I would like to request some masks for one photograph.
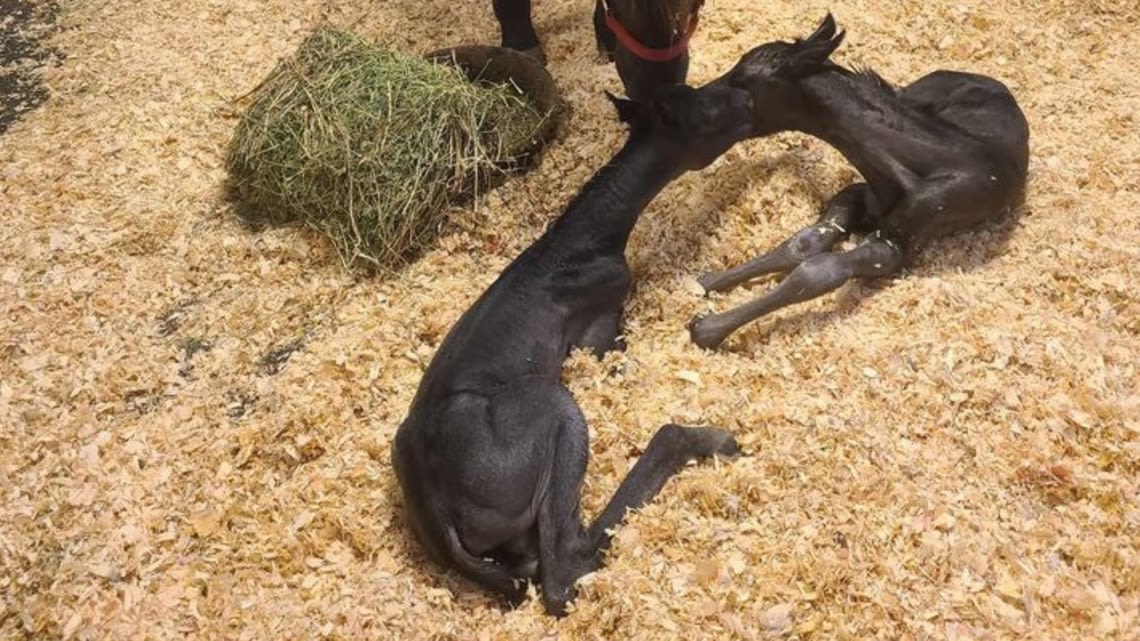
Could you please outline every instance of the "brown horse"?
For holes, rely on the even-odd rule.
[[[614,61],[628,96],[636,101],[648,101],[658,86],[685,82],[689,63],[688,41],[697,28],[699,11],[705,0],[597,0],[593,19],[597,46],[606,59]],[[545,56],[531,18],[531,0],[493,0],[495,14],[500,24],[503,46],[529,53],[545,63]]]

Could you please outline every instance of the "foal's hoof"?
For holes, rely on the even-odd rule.
[[[716,291],[717,280],[717,275],[714,271],[713,272],[705,273],[697,277],[697,282],[703,289],[706,296],[711,292]]]
[[[536,46],[528,49],[522,50],[522,53],[531,57],[538,61],[541,65],[546,66],[547,60],[543,48],[540,46]]]
[[[528,583],[526,580],[516,579],[514,589],[501,595],[503,601],[511,608],[519,608],[526,600],[528,595],[527,591]]]
[[[733,435],[725,429],[710,427],[689,428],[691,437],[697,441],[695,450],[700,458],[710,458],[714,455],[721,458],[734,459],[743,454]]]
[[[624,336],[619,336],[614,339],[613,345],[611,350],[616,352],[623,353],[627,350],[628,346]]]
[[[716,350],[729,334],[715,326],[714,316],[705,314],[694,317],[688,325],[691,341],[698,346],[705,349],[712,350]]]
[[[697,283],[702,287],[706,296],[710,293],[715,292],[722,292],[730,290],[740,285],[745,281],[727,271],[720,272],[709,272],[699,275],[696,279]]]
[[[742,455],[742,451],[734,436],[727,432],[724,432],[724,437],[720,444],[716,449],[715,454],[720,457],[730,459],[735,459]]]
[[[713,453],[718,457],[724,459],[735,460],[744,454],[734,437],[725,431],[723,439]]]
[[[544,592],[542,598],[545,611],[550,615],[559,618],[565,617],[568,613],[568,605],[576,597],[576,591],[572,588],[563,591],[561,595],[549,595]]]

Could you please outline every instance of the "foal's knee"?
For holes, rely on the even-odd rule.
[[[837,287],[850,278],[853,274],[846,262],[838,254],[824,253],[811,257],[800,264],[798,268],[788,277],[787,281],[792,284],[804,287],[807,293],[814,295],[819,292],[828,291]]]

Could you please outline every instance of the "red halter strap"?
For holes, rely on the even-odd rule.
[[[614,15],[607,2],[603,0],[602,4],[605,10],[605,22],[620,43],[635,56],[643,60],[653,62],[667,62],[675,59],[682,55],[687,50],[689,41],[698,26],[699,16],[697,10],[692,13],[688,27],[686,31],[679,40],[669,47],[658,49],[647,47],[635,38]]]

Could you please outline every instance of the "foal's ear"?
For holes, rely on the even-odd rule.
[[[795,41],[792,68],[797,75],[805,75],[822,70],[830,56],[842,42],[845,36],[845,31],[837,31],[836,21],[829,11],[815,31],[805,39]]]
[[[815,31],[803,41],[807,42],[829,40],[834,37],[837,29],[836,23],[832,14],[828,12]]]
[[[634,126],[642,124],[647,120],[648,114],[646,108],[641,103],[616,96],[608,91],[604,92],[616,109],[619,121]]]

